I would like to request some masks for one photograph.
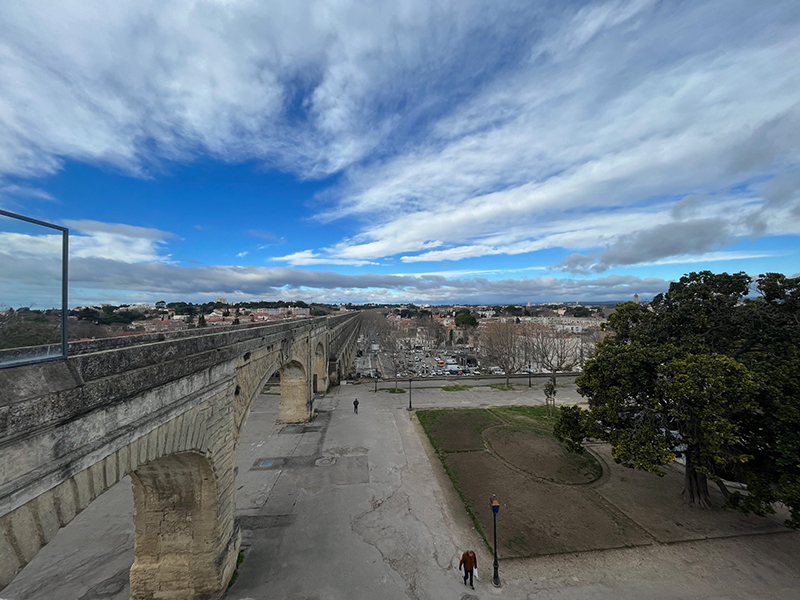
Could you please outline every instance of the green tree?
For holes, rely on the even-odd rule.
[[[55,320],[51,322],[32,316],[33,317],[11,319],[0,324],[0,349],[27,347],[59,343],[61,339],[60,321]]]
[[[454,320],[454,324],[458,327],[476,327],[478,323],[477,319],[472,315],[469,309],[460,309],[456,315]]]
[[[614,334],[598,344],[596,355],[585,364],[584,373],[577,381],[579,392],[588,398],[590,410],[564,409],[554,433],[575,449],[587,435],[611,442],[614,458],[623,465],[659,473],[661,467],[680,455],[686,466],[684,496],[687,501],[706,507],[709,502],[707,480],[715,481],[727,499],[727,504],[745,512],[772,513],[772,504],[780,501],[790,509],[789,526],[800,528],[800,393],[800,280],[777,274],[760,275],[755,281],[758,297],[751,297],[752,279],[744,273],[718,275],[707,271],[687,275],[671,285],[667,293],[656,296],[650,305],[620,304],[607,323]],[[736,480],[747,484],[747,494],[727,491],[723,480]]]
[[[592,311],[587,307],[581,306],[573,307],[567,310],[569,315],[576,317],[583,318],[587,317],[591,317]]]

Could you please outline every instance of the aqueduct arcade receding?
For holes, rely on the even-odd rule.
[[[356,314],[275,324],[160,334],[73,344],[66,360],[0,369],[0,590],[68,523],[94,499],[128,474],[132,477],[135,508],[135,560],[131,572],[131,597],[144,600],[162,597],[196,599],[216,597],[224,590],[236,564],[241,536],[234,523],[235,462],[239,436],[252,400],[272,374],[280,371],[282,383],[280,421],[305,422],[313,415],[313,378],[322,392],[330,381],[338,381],[352,360],[360,321]]]

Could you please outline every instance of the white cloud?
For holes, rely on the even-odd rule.
[[[333,3],[322,1],[224,3],[186,0],[166,4],[157,0],[119,1],[99,9],[89,1],[67,0],[54,4],[14,3],[4,6],[0,48],[0,164],[5,173],[28,176],[56,172],[64,159],[109,163],[134,172],[145,173],[158,159],[186,159],[198,152],[233,161],[257,158],[306,176],[322,176],[347,167],[373,151],[398,125],[395,112],[384,107],[412,105],[436,82],[421,80],[416,67],[427,64],[429,76],[449,73],[448,86],[470,77],[455,68],[469,45],[505,32],[517,8],[511,3],[506,8],[480,1],[437,4],[414,0],[369,5],[351,0]],[[534,16],[516,15],[517,22],[529,22]],[[502,60],[502,45],[497,47],[495,60]],[[494,18],[483,18],[489,6]]]
[[[129,263],[137,263],[155,261],[168,261],[170,256],[162,253],[167,239],[175,237],[173,234],[156,229],[133,226],[122,224],[84,220],[82,221],[65,221],[66,225],[80,232],[70,234],[70,256],[76,258],[102,258]]]
[[[233,266],[185,267],[160,263],[125,263],[98,258],[74,260],[71,265],[71,295],[87,301],[94,298],[137,296],[150,293],[152,298],[166,296],[195,300],[223,294],[230,299],[287,298],[334,302],[349,299],[354,302],[379,301],[390,298],[395,301],[464,302],[488,302],[571,300],[617,300],[632,297],[634,292],[646,296],[665,291],[669,283],[661,279],[626,276],[610,276],[587,279],[546,277],[492,280],[481,278],[447,278],[437,274],[413,275],[382,275],[376,274],[346,275],[328,271],[316,271],[277,267],[237,267]]]
[[[248,254],[248,251],[243,251],[238,253],[237,252],[237,257],[243,258],[244,257]]]
[[[651,227],[648,206],[654,197],[675,197],[701,192],[734,202],[742,192],[730,193],[731,186],[758,177],[768,177],[800,161],[800,84],[798,11],[782,3],[787,19],[767,33],[757,29],[744,40],[730,29],[732,16],[712,23],[722,5],[710,2],[689,11],[652,15],[647,24],[637,23],[635,52],[629,48],[633,38],[623,34],[595,38],[598,30],[630,21],[616,2],[593,7],[591,35],[580,34],[581,44],[561,40],[563,54],[556,70],[536,63],[515,70],[435,124],[437,133],[395,158],[351,171],[339,204],[323,216],[327,219],[364,215],[384,222],[366,226],[361,234],[332,248],[336,255],[374,259],[401,252],[403,262],[454,260],[487,255],[525,253],[557,245],[587,249],[614,239],[614,231],[604,234],[591,228],[597,211],[639,213],[627,233]],[[568,220],[575,239],[558,241],[542,236],[542,224]],[[763,235],[785,234],[787,220],[764,217]],[[509,232],[526,226],[528,234],[514,242]],[[722,215],[739,236],[736,214]],[[542,43],[542,53],[560,42],[557,36]],[[651,3],[639,3],[638,19]],[[756,12],[751,18],[763,24],[765,17]],[[444,247],[433,252],[423,249],[430,244]],[[707,28],[702,39],[694,38],[700,28]],[[484,243],[489,236],[502,241],[494,244]]]
[[[119,1],[98,9],[86,1],[70,0],[52,4],[6,3],[0,25],[0,195],[47,199],[45,194],[16,180],[55,173],[69,160],[110,166],[146,178],[167,161],[190,161],[202,156],[230,163],[254,159],[307,179],[339,174],[340,185],[321,194],[315,207],[321,220],[348,219],[358,230],[335,243],[273,258],[293,266],[336,265],[365,266],[394,256],[407,263],[535,253],[556,247],[626,265],[688,258],[679,244],[653,246],[645,232],[658,226],[687,229],[691,220],[716,219],[718,235],[709,238],[697,227],[693,256],[721,250],[745,236],[800,235],[800,205],[796,174],[800,160],[800,4],[793,0],[765,3],[719,0],[673,4],[648,0],[559,3],[401,0],[370,5],[354,1],[299,0],[295,2]],[[81,222],[73,246],[77,257],[105,256],[129,262],[165,262],[168,233]],[[259,249],[286,241],[271,232],[251,230],[249,234],[267,240]],[[704,198],[675,205],[688,195]]]
[[[304,251],[300,251],[283,256],[270,258],[271,260],[285,262],[293,266],[324,265],[341,265],[362,266],[370,264],[375,266],[375,262],[364,260],[355,260],[330,256],[324,256],[309,249]]]

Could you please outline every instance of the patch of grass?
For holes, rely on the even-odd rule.
[[[445,453],[442,449],[436,436],[432,434],[433,427],[439,419],[441,411],[437,410],[417,410],[416,415],[437,455],[441,455]]]
[[[444,449],[441,441],[434,431],[441,431],[448,426],[448,422],[454,413],[463,411],[466,409],[451,410],[443,409],[420,409],[416,414],[433,448],[440,460],[445,472],[450,480],[476,530],[488,546],[488,540],[481,526],[472,501],[462,488],[456,474],[450,467],[445,460],[448,455],[457,452]],[[489,412],[482,409],[474,410],[470,412]]]
[[[472,522],[475,529],[483,539],[488,548],[489,542],[487,537],[481,526],[471,498],[465,493],[461,487],[457,476],[446,462],[444,453],[439,455],[442,465],[455,490],[462,502]]]
[[[390,389],[384,389],[380,391],[385,391],[389,393],[395,394],[396,393],[406,393],[406,390],[403,388],[396,388],[398,389],[392,388],[388,388]]]
[[[522,470],[542,479],[557,483],[578,484],[589,483],[599,478],[602,473],[602,467],[591,453],[585,452],[580,454],[569,451],[566,444],[558,441],[552,431],[553,425],[552,419],[538,423],[523,416],[515,420],[510,420],[509,424],[493,430],[488,441],[493,454],[503,457]],[[550,467],[555,464],[555,470],[544,465],[545,471],[526,461],[516,462],[508,457],[509,444],[505,445],[506,450],[502,451],[498,449],[496,435],[502,436],[504,434],[520,434],[522,438],[517,437],[518,442],[512,444],[516,448],[524,448],[529,440],[547,438],[549,447],[547,460]],[[524,409],[533,407],[503,407]],[[491,409],[495,413],[501,413],[500,409]],[[576,474],[581,475],[576,479]]]
[[[237,557],[237,566],[234,572],[228,585],[228,589],[233,585],[238,578],[239,573],[238,569],[239,565],[243,562],[244,558],[243,552],[240,552]]]
[[[472,386],[455,384],[454,384],[453,385],[445,386],[441,388],[444,391],[453,392],[470,390]]]
[[[516,535],[505,541],[505,546],[510,550],[521,556],[529,556],[533,554],[532,549],[526,538],[522,535]]]
[[[543,406],[510,406],[508,407],[500,407],[492,409],[492,412],[502,419],[515,424],[532,425],[538,429],[552,433],[553,427],[561,407],[556,406],[554,410],[554,417],[547,417],[547,407]]]
[[[571,452],[567,452],[567,455],[572,462],[577,464],[579,469],[587,470],[591,473],[592,477],[591,481],[594,481],[600,478],[602,474],[602,467],[596,459],[588,451],[580,454]]]
[[[490,388],[502,391],[509,391],[514,390],[512,382],[507,385],[504,383],[494,383],[489,385]]]
[[[500,419],[486,409],[424,409],[417,412],[421,424],[429,437],[434,448],[440,453],[447,453],[477,450],[483,449],[482,431],[489,426],[501,423]]]

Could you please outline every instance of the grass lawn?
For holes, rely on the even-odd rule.
[[[454,392],[460,391],[464,391],[468,390],[472,388],[472,386],[455,384],[451,385],[445,386],[441,388],[443,391]]]
[[[633,524],[615,514],[585,484],[595,481],[602,473],[602,467],[592,455],[569,453],[552,435],[553,419],[545,416],[545,407],[514,406],[488,409],[429,409],[416,411],[418,418],[473,523],[488,545],[492,532],[492,514],[488,504],[488,497],[495,492],[501,500],[501,510],[498,516],[498,555],[505,558],[635,545],[648,542]]]

